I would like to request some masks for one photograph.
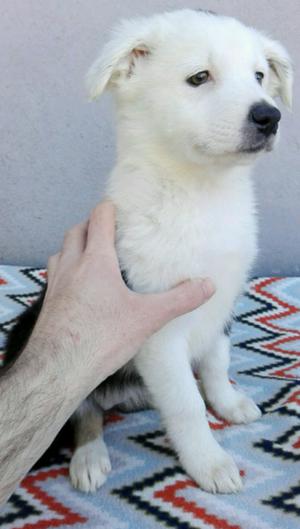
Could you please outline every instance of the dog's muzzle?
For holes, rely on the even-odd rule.
[[[261,133],[267,138],[272,134],[275,135],[278,129],[278,124],[281,118],[281,113],[277,108],[266,103],[262,102],[262,103],[255,104],[251,107],[248,115],[248,119],[251,123],[255,125],[256,129]]]

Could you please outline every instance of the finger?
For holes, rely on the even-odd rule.
[[[215,292],[215,286],[209,278],[186,281],[166,292],[147,296],[149,304],[151,305],[152,313],[155,317],[154,325],[158,328],[174,318],[194,310],[209,300]]]
[[[87,221],[76,225],[68,231],[66,233],[64,239],[61,255],[62,260],[75,260],[79,258],[82,254],[85,248],[87,236],[88,223]]]
[[[94,252],[99,253],[104,251],[106,253],[111,251],[115,252],[114,244],[115,242],[115,208],[112,202],[108,200],[106,200],[95,207],[91,214],[88,229],[86,250],[92,253]]]

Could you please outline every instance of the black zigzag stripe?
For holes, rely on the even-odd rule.
[[[256,309],[247,312],[238,316],[237,320],[241,322],[264,332],[264,336],[252,338],[243,342],[235,344],[235,346],[245,349],[249,351],[275,359],[276,363],[256,367],[246,370],[239,371],[240,374],[245,374],[251,376],[257,376],[261,378],[278,379],[282,380],[285,378],[270,375],[265,373],[271,369],[278,368],[289,365],[291,362],[291,357],[284,358],[271,351],[264,350],[259,348],[259,344],[264,343],[271,342],[275,339],[285,336],[285,332],[275,331],[271,330],[260,324],[256,321],[252,321],[253,316],[257,316],[279,309],[276,305],[262,299],[260,297],[248,292],[245,295],[250,299],[262,305]],[[287,376],[285,380],[291,380]]]
[[[256,376],[262,378],[266,378],[276,380],[288,381],[291,380],[290,377],[285,377],[281,376],[271,375],[267,373],[264,374],[264,372],[289,365],[292,361],[289,359],[283,359],[278,362],[255,368],[252,369],[239,371],[239,374],[242,374]],[[254,352],[259,352],[254,349],[249,347],[245,347],[245,348]],[[261,354],[265,354],[268,356],[276,356],[271,353],[263,353],[261,350]]]
[[[283,449],[274,445],[273,441],[263,439],[259,442],[253,444],[254,447],[262,449],[265,452],[285,460],[297,459],[289,452],[287,452]]]
[[[10,320],[0,323],[0,332],[1,332],[6,335],[8,335],[9,334],[11,329],[18,320],[19,318],[18,316]]]
[[[299,430],[300,432],[300,425],[296,425],[294,426],[279,437],[278,438],[276,442],[279,443],[287,443],[291,436],[295,435]]]
[[[138,493],[139,492],[148,487],[152,487],[156,484],[162,483],[165,478],[177,476],[175,474],[183,474],[182,469],[178,466],[166,468],[161,472],[156,473],[149,477],[135,483],[131,486],[125,486],[121,488],[112,490],[112,493],[147,514],[153,516],[165,526],[180,529],[197,529],[191,523],[180,520],[177,516],[171,515],[169,512],[163,511],[161,507],[149,503],[141,498]]]
[[[276,496],[273,496],[267,500],[262,500],[263,504],[272,506],[273,508],[282,510],[285,512],[300,515],[300,509],[297,505],[297,498],[300,494],[300,484],[291,488],[288,492],[284,492]],[[294,504],[290,501],[295,499]]]
[[[295,388],[296,391],[299,387],[299,381],[291,381],[284,386],[274,395],[268,400],[263,403],[260,403],[260,407],[263,413],[268,413],[273,412],[279,413],[283,415],[290,415],[298,417],[299,415],[296,410],[288,409],[285,403],[281,407],[276,407],[277,402],[278,403],[290,394]],[[274,410],[271,409],[275,406]]]
[[[34,291],[36,292],[32,292],[24,294],[8,294],[7,297],[11,299],[17,303],[27,308],[29,305],[23,301],[21,300],[26,299],[31,297],[37,300],[40,295],[40,291]]]
[[[170,448],[172,447],[164,446],[160,446],[151,441],[165,435],[165,432],[161,430],[157,430],[148,433],[135,436],[130,436],[129,439],[135,441],[143,446],[162,454],[165,454],[172,457],[176,457],[175,451]]]
[[[38,278],[34,273],[37,272],[43,272],[47,269],[41,268],[23,268],[19,271],[29,279],[41,287],[45,286],[46,280],[47,279],[43,280]]]
[[[33,515],[40,515],[43,513],[34,506],[30,504],[19,496],[19,495],[15,493],[11,496],[9,500],[9,504],[7,504],[11,506],[11,511],[7,512],[4,516],[0,516],[0,526],[7,524],[13,524],[17,520],[23,519],[24,520]]]
[[[260,354],[264,354],[264,352],[255,348],[254,345],[258,343],[263,342],[274,340],[276,338],[280,337],[283,333],[271,331],[258,323],[257,321],[251,321],[253,317],[265,314],[267,312],[272,312],[276,307],[276,306],[259,298],[246,291],[245,296],[252,300],[262,305],[256,309],[252,310],[236,316],[237,321],[254,328],[264,332],[266,334],[262,337],[258,337],[254,338],[235,344],[238,347],[245,348]],[[278,361],[278,356],[274,355],[273,356]],[[271,352],[270,356],[272,356]]]
[[[265,300],[263,300],[258,296],[255,295],[249,291],[246,291],[244,295],[255,302],[260,304],[260,306],[254,309],[236,316],[236,319],[241,322],[256,328],[260,330],[266,331],[265,327],[257,322],[249,321],[250,318],[261,315],[277,310],[277,305]],[[273,334],[268,328],[267,332]],[[250,282],[249,289],[252,287]]]
[[[253,447],[261,448],[265,452],[271,454],[284,460],[291,460],[296,461],[300,460],[300,453],[294,453],[287,448],[280,446],[280,443],[283,443],[282,437],[272,441],[264,439],[258,442],[254,443]],[[299,427],[295,427],[288,431],[292,435],[299,431]],[[287,441],[289,436],[288,436],[286,440]]]

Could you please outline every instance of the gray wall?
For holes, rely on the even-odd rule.
[[[113,163],[114,141],[110,98],[106,96],[97,104],[87,103],[83,80],[87,69],[104,41],[108,30],[119,17],[127,17],[181,7],[201,7],[236,16],[245,22],[265,30],[285,44],[293,57],[296,71],[295,102],[292,115],[285,110],[282,125],[282,139],[277,152],[266,156],[257,167],[255,178],[260,212],[260,254],[255,273],[300,275],[299,199],[300,195],[299,157],[300,141],[298,130],[300,116],[299,87],[296,74],[299,70],[300,32],[300,0],[196,0],[174,1],[154,0],[141,2],[137,0],[1,0],[0,9],[0,127],[1,133],[0,156],[0,193],[1,197],[0,260],[3,264],[44,265],[48,255],[57,251],[65,229],[87,217],[89,210],[100,198],[105,180]]]

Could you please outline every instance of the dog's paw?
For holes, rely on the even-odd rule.
[[[198,471],[194,469],[194,471],[190,473],[194,479],[203,490],[213,493],[236,493],[242,489],[242,482],[238,468],[232,457],[225,452],[222,448],[218,446],[218,450],[207,454],[198,460],[197,465]]]
[[[232,402],[229,403],[223,402],[219,409],[216,409],[217,413],[219,414],[230,423],[239,424],[245,424],[253,422],[261,417],[261,413],[260,409],[256,405],[253,400],[242,393],[235,391],[235,397]]]
[[[69,472],[71,481],[74,487],[84,492],[94,492],[106,481],[107,475],[111,469],[111,465],[109,455],[105,443],[101,438],[88,443],[76,449],[71,460]]]

